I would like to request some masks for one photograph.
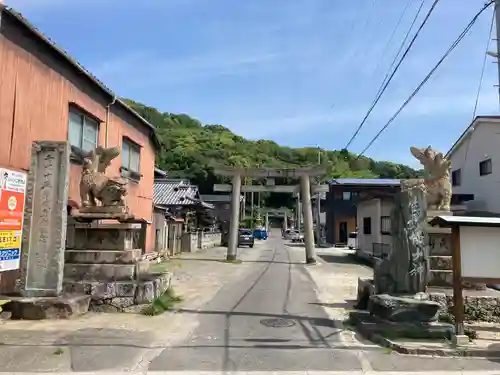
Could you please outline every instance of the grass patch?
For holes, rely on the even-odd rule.
[[[64,352],[65,351],[61,348],[57,348],[54,352],[53,354],[56,355],[62,355]]]
[[[178,259],[168,259],[170,260],[165,260],[159,263],[152,263],[150,266],[150,271],[154,273],[163,273],[168,271],[172,271],[177,268],[182,268],[182,264],[180,260]]]
[[[175,294],[174,290],[170,287],[160,296],[151,302],[151,304],[147,306],[142,310],[142,315],[153,316],[159,315],[172,308],[178,303],[182,301],[182,297]]]
[[[12,301],[8,300],[0,300],[0,314],[3,311],[2,306]]]

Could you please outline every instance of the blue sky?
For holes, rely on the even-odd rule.
[[[292,146],[317,146],[330,149],[340,149],[344,146],[364,116],[420,4],[420,0],[412,0],[392,43],[388,42],[407,0],[146,0],[6,0],[7,5],[13,6],[117,93],[165,111],[190,114],[204,123],[221,124],[246,137],[272,139],[281,144]],[[432,146],[446,152],[471,121],[492,14],[492,8],[483,14],[470,33],[398,118],[366,153],[370,157],[416,165],[409,152],[409,146]],[[368,121],[349,149],[354,152],[361,151],[416,87],[484,3],[484,0],[441,0],[418,40]],[[497,65],[488,57],[477,114],[498,114]],[[426,0],[421,19],[433,1]],[[496,50],[492,40],[490,50]]]

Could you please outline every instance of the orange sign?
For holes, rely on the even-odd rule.
[[[18,269],[20,260],[21,244],[23,217],[25,201],[26,179],[27,177],[25,173],[4,169],[0,169],[0,272],[2,271]]]

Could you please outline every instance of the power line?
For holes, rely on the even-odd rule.
[[[347,144],[344,148],[347,149],[354,140],[365,123],[371,113],[379,101],[389,84],[408,54],[421,31],[426,24],[430,16],[434,10],[437,4],[441,0],[435,0],[425,17],[420,26],[417,30],[415,34],[410,43],[401,57],[398,63],[395,67],[393,71],[386,81],[382,84],[382,88],[378,92],[374,101],[370,107],[362,121],[351,138]]]
[[[398,116],[406,106],[416,95],[420,90],[427,82],[442,63],[448,56],[457,46],[470,30],[479,17],[490,5],[494,3],[494,0],[492,0],[484,6],[473,18],[467,26],[457,38],[446,52],[428,74],[424,79],[417,87],[410,96],[401,106],[396,112],[381,129],[357,157],[358,158],[362,156],[380,136]]]
[[[412,0],[408,0],[402,11],[398,20],[392,32],[390,37],[382,51],[382,53],[379,60],[377,65],[373,73],[374,74],[378,71],[385,55],[394,38],[399,27],[409,7],[409,6],[412,2]],[[397,57],[398,56],[400,51],[399,50],[396,56]],[[406,40],[406,37],[405,39],[402,45],[403,45]],[[422,6],[424,1],[422,0]],[[413,25],[409,28],[411,29]],[[391,67],[392,69],[392,65],[391,63]],[[409,33],[408,31],[407,36]],[[418,17],[418,12],[417,15]],[[416,16],[415,19],[416,21]]]
[[[364,33],[367,26],[371,20],[375,8],[375,4],[376,0],[372,0],[372,2],[369,11],[368,9],[367,17],[362,27],[362,32]],[[350,28],[349,27],[350,31],[345,35],[350,35],[350,38],[353,38],[356,34],[358,27],[361,23],[358,21],[360,21],[359,17],[355,17]],[[349,59],[354,58],[358,54],[358,50],[356,49],[355,48],[354,52],[350,53]],[[336,102],[332,104],[331,108],[333,109],[336,105],[337,104]]]
[[[495,17],[495,12],[493,12],[490,26],[484,55],[482,65],[481,72],[478,85],[472,117],[472,123],[476,116],[477,109],[481,90],[483,81],[486,64],[488,55],[488,51],[490,43],[491,34],[492,34]],[[468,137],[466,149],[461,169],[465,166],[468,155],[469,150],[472,137],[472,133],[475,131],[474,127]]]
[[[410,35],[411,31],[417,20],[423,8],[423,6],[425,2],[425,0],[421,0],[420,6],[419,7],[412,21],[398,50],[392,61],[390,66],[377,92],[376,97],[379,95],[383,88],[385,83],[389,79],[392,69],[395,65],[399,56],[402,51],[404,46]],[[374,101],[375,102],[376,98]]]

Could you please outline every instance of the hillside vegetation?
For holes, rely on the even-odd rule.
[[[168,172],[171,177],[186,177],[199,186],[202,193],[211,193],[213,184],[222,181],[213,175],[213,166],[266,167],[288,168],[310,166],[318,163],[318,148],[294,148],[281,146],[271,140],[262,140],[252,141],[235,134],[222,125],[204,125],[199,121],[185,114],[163,113],[154,108],[129,100],[125,100],[129,105],[157,128],[158,135],[162,144],[162,149],[158,152],[156,161],[158,167]],[[362,178],[408,178],[420,176],[420,172],[405,165],[382,161],[378,162],[366,157],[357,159],[356,155],[344,151],[326,150],[321,150],[322,162],[327,165],[329,178],[345,178],[349,177]]]

